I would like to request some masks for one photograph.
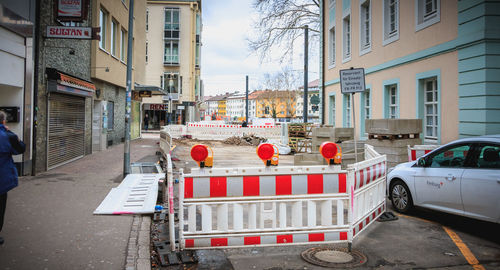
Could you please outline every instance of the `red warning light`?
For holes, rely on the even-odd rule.
[[[198,162],[200,162],[205,161],[208,156],[208,153],[207,146],[199,144],[194,146],[191,149],[191,155],[192,159]]]
[[[260,159],[263,160],[270,160],[273,156],[275,152],[275,150],[272,144],[266,143],[259,145],[257,149],[257,153]]]
[[[320,152],[324,158],[330,160],[330,159],[334,159],[337,154],[338,150],[337,146],[335,143],[331,142],[325,142],[321,144],[320,148]]]

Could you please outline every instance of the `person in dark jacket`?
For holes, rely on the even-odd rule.
[[[144,119],[143,118],[144,126],[144,127],[147,132],[149,124],[149,119],[150,119],[148,114],[146,112]]]
[[[18,186],[17,170],[12,159],[12,155],[22,154],[25,150],[25,144],[18,139],[17,135],[10,131],[6,125],[6,114],[2,111],[0,111],[0,232],[2,231],[7,199],[7,192]],[[0,245],[4,243],[4,238],[0,237]]]

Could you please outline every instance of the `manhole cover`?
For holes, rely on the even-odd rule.
[[[366,263],[367,259],[366,256],[359,251],[353,249],[350,253],[346,248],[338,248],[320,247],[315,248],[311,248],[302,252],[301,257],[306,261],[312,264],[321,266],[325,267],[338,268],[351,268],[360,266]]]

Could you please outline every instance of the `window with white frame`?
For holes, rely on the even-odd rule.
[[[351,127],[351,109],[352,111],[351,102],[351,95],[349,94],[345,94],[344,96],[345,102],[344,106],[345,105],[344,109],[345,115],[344,114],[345,119],[345,123],[344,127]]]
[[[393,85],[389,85],[387,89],[388,93],[388,106],[389,104],[388,113],[388,118],[394,119],[397,118],[398,114],[398,106],[397,85],[395,84]]]
[[[384,33],[383,41],[383,45],[386,45],[399,39],[399,0],[383,0],[383,30],[384,28],[383,35]]]
[[[371,0],[366,0],[364,1],[359,1],[361,2],[360,9],[360,54],[363,54],[368,52],[371,48]]]
[[[330,124],[334,126],[335,126],[336,110],[335,112],[336,108],[335,101],[335,96],[330,96],[330,100],[331,116]]]
[[[335,65],[335,27],[332,27],[329,32],[329,65],[330,67],[334,67]]]
[[[364,117],[366,119],[370,119],[371,117],[371,113],[370,115],[371,109],[370,92],[370,91],[368,88],[364,93],[364,105],[363,103]]]
[[[145,49],[145,62],[148,63],[148,43],[146,40]]]
[[[351,56],[351,24],[350,15],[347,15],[347,16],[343,18],[343,60],[346,61],[350,60]]]
[[[104,10],[101,7],[99,16],[100,15],[99,19],[101,31],[100,30],[100,35],[101,37],[99,43],[99,47],[103,49],[106,49],[106,45],[107,27],[108,13]]]
[[[438,99],[437,80],[434,76],[434,78],[424,79],[424,97],[424,125],[425,129],[424,134],[426,141],[433,141],[437,142],[438,138],[438,127],[439,129],[438,120]]]
[[[113,19],[111,22],[111,32],[110,36],[111,46],[111,54],[114,56],[116,56],[117,41],[116,36],[117,36],[118,26],[117,22]]]
[[[179,22],[180,10],[177,8],[165,8],[165,15],[164,38],[179,39],[180,35],[179,34],[180,26]]]
[[[121,29],[120,38],[120,59],[121,61],[125,61],[126,59],[126,36],[127,38],[126,31],[123,29]]]
[[[440,0],[415,0],[415,9],[416,31],[418,31],[436,23],[440,21]]]
[[[177,41],[169,40],[165,40],[164,53],[164,64],[167,65],[178,65],[179,63],[179,42]]]
[[[146,33],[149,29],[149,8],[147,8],[146,11],[146,23],[145,28],[146,26]]]

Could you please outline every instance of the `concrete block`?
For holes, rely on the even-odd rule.
[[[331,127],[318,127],[312,128],[312,137],[325,137],[329,138],[331,137],[333,138],[335,134],[335,128]]]
[[[349,154],[344,154],[342,155],[342,159],[341,168],[343,169],[347,169],[347,165],[356,163],[355,156],[355,154],[353,153],[347,153]],[[358,162],[363,161],[364,159],[364,151],[360,151],[357,156],[358,158]]]
[[[411,146],[418,145],[422,144],[422,140],[419,138],[415,138],[411,139],[388,140],[368,139],[365,143],[375,147],[392,147],[405,148],[409,145]]]
[[[335,128],[335,138],[338,140],[344,141],[347,140],[352,140],[354,137],[354,129],[352,128],[337,128],[339,127]]]
[[[422,119],[365,119],[365,131],[369,134],[389,135],[408,134],[416,134],[422,132]]]
[[[318,153],[300,153],[294,155],[294,166],[315,165],[327,165],[326,160]]]

